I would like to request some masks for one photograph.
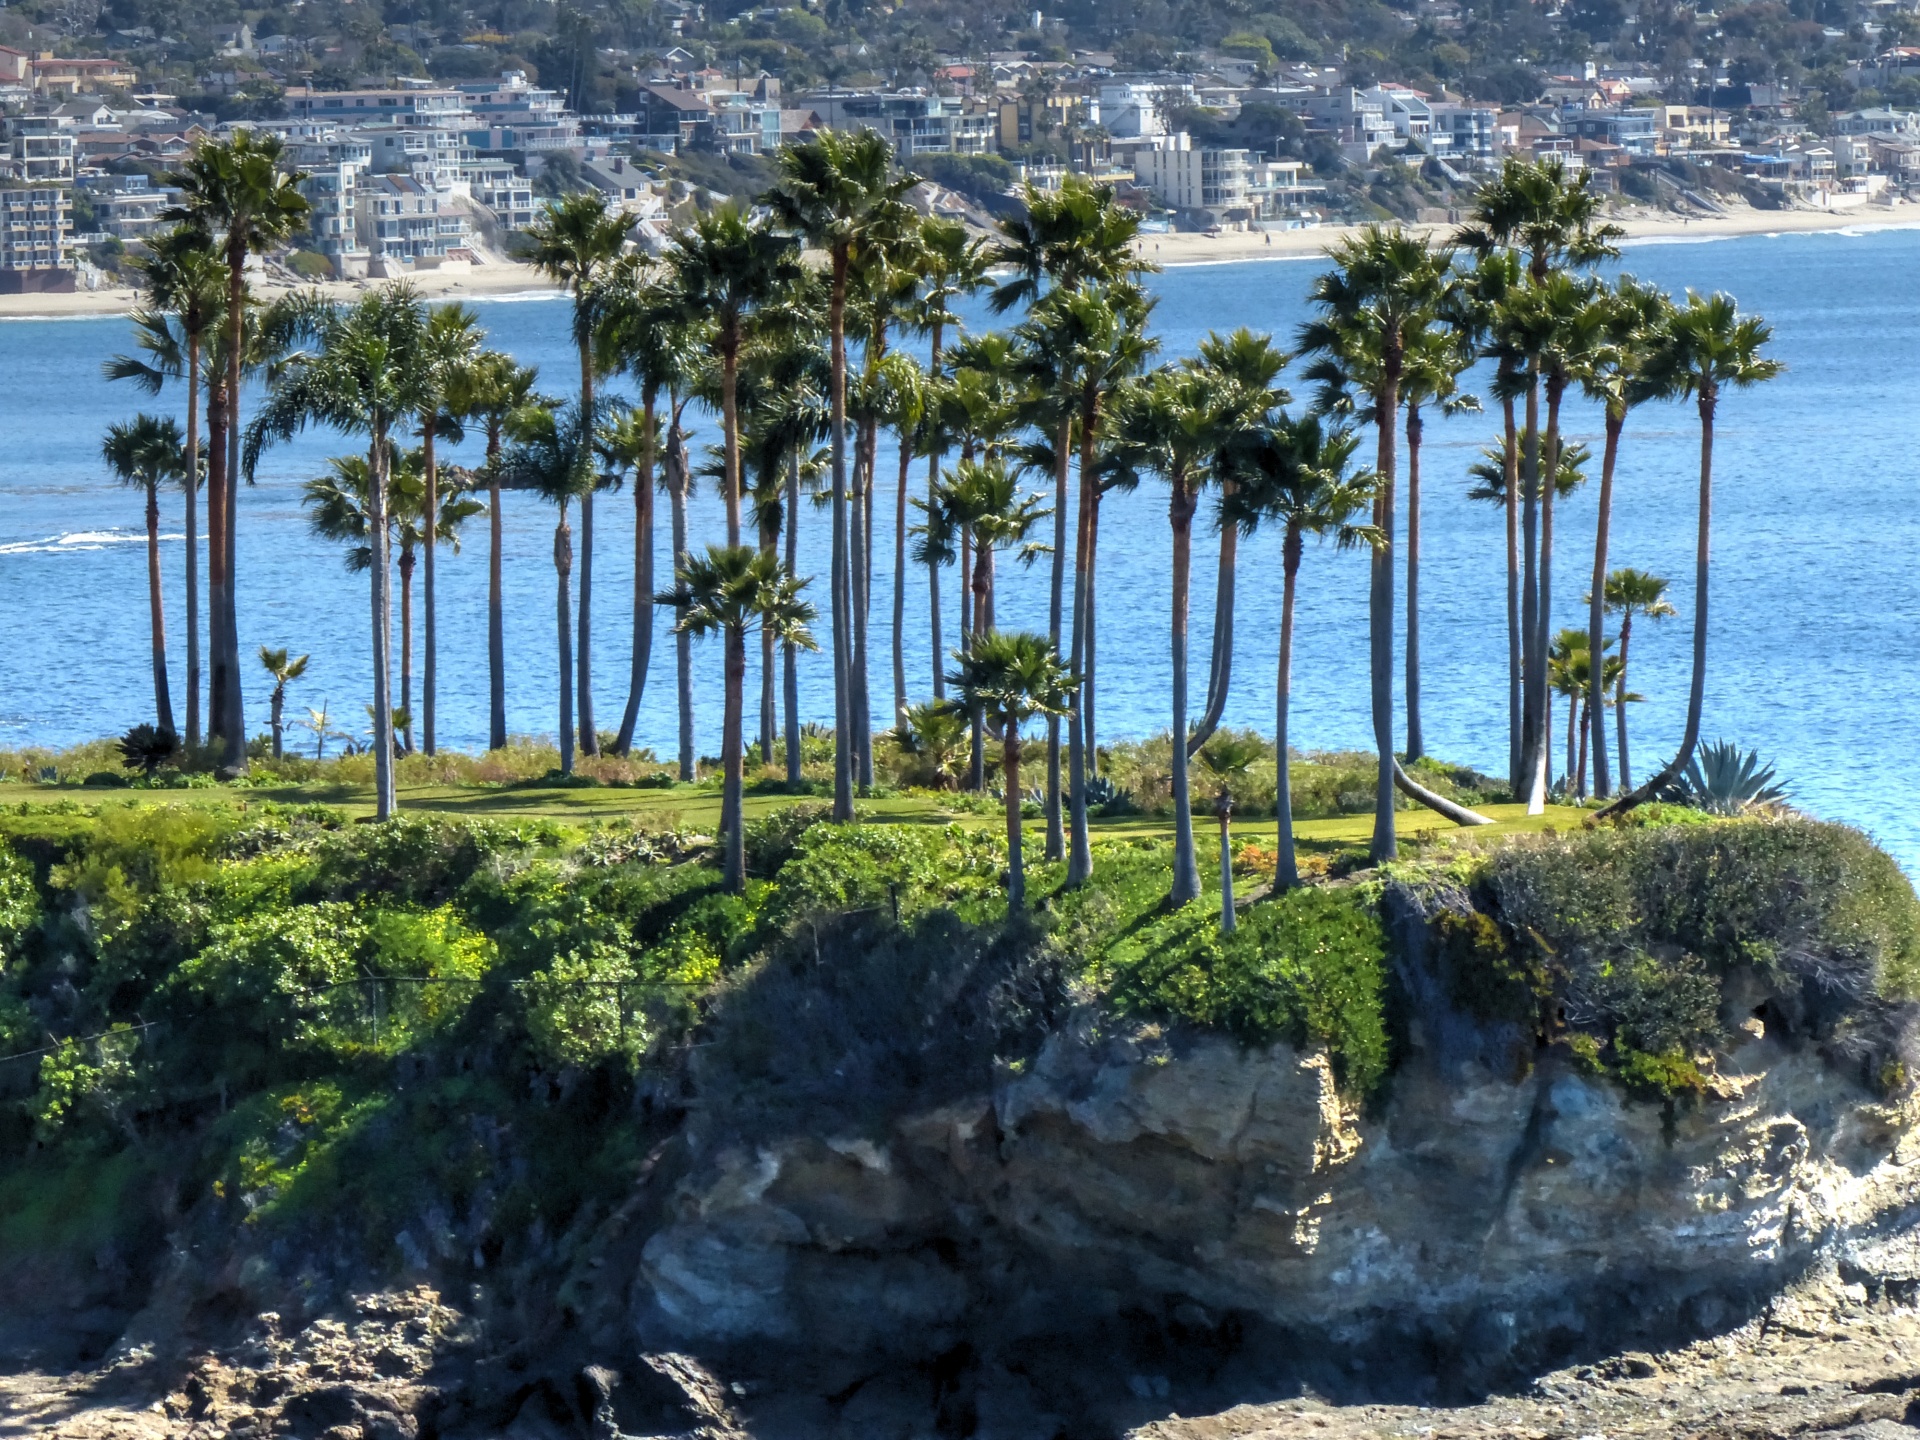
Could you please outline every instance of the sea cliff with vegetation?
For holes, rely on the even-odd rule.
[[[1169,906],[1170,845],[1151,830],[1099,838],[1094,880],[1068,889],[1060,864],[1032,866],[1027,911],[1009,911],[999,827],[959,817],[840,826],[804,802],[749,821],[745,893],[728,893],[711,839],[687,826],[410,816],[367,826],[325,805],[217,795],[17,803],[1,814],[0,1279],[15,1370],[96,1369],[101,1396],[145,1396],[148,1434],[425,1434],[1081,1435],[1288,1394],[1456,1403],[1567,1365],[1739,1331],[1811,1278],[1843,1273],[1889,1304],[1912,1299],[1914,993],[1920,986],[1920,903],[1895,865],[1855,831],[1779,812],[1720,818],[1668,805],[1610,825],[1433,845],[1382,868],[1332,848],[1303,887],[1273,894],[1271,844],[1234,840],[1237,927],[1222,932],[1218,892]]]

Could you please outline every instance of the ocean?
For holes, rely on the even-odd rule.
[[[1914,732],[1908,689],[1920,657],[1920,566],[1880,561],[1915,553],[1913,379],[1920,356],[1920,230],[1863,231],[1634,243],[1616,267],[1675,291],[1724,289],[1771,321],[1784,378],[1722,399],[1717,425],[1712,621],[1704,735],[1758,748],[1807,811],[1863,827],[1910,869],[1920,865],[1920,813],[1893,778]],[[142,500],[111,481],[98,457],[104,428],[142,409],[179,414],[178,388],[154,400],[102,378],[101,363],[132,340],[124,319],[0,320],[0,747],[63,744],[120,731],[152,715]],[[1429,421],[1423,455],[1423,720],[1429,753],[1501,772],[1506,754],[1503,523],[1498,509],[1466,500],[1466,470],[1499,427],[1489,413]],[[370,688],[366,578],[347,573],[339,547],[309,535],[298,487],[355,440],[313,431],[269,453],[240,502],[238,574],[242,653],[283,645],[313,658],[290,692],[289,715],[323,703],[357,729]],[[1636,626],[1632,654],[1634,756],[1640,774],[1672,750],[1684,719],[1692,610],[1698,432],[1691,405],[1637,409],[1620,451],[1611,561],[1670,576],[1677,620]],[[1102,738],[1145,735],[1169,725],[1169,544],[1164,488],[1149,481],[1103,509],[1100,624]],[[1301,748],[1369,747],[1364,559],[1310,547],[1301,575],[1292,726]],[[1209,330],[1246,326],[1292,340],[1318,260],[1280,260],[1180,267],[1153,278],[1162,357],[1189,354]],[[513,494],[505,504],[510,728],[551,735],[556,693],[550,507]],[[440,566],[440,744],[478,749],[486,739],[485,521]],[[597,718],[611,728],[626,701],[632,613],[633,505],[625,491],[599,500],[594,597]],[[1280,588],[1277,538],[1263,534],[1241,545],[1235,678],[1225,723],[1271,731]],[[544,389],[569,394],[577,383],[565,301],[542,297],[473,301],[494,345],[540,367]],[[1583,402],[1569,405],[1568,431],[1595,448],[1592,482],[1558,509],[1554,623],[1584,627],[1600,441],[1598,413]],[[893,462],[881,454],[870,650],[875,717],[890,709]],[[168,628],[176,710],[184,681],[183,531],[177,494],[164,511]],[[671,755],[675,732],[672,645],[657,638],[641,713],[640,740]],[[1000,623],[1045,629],[1047,565],[1001,567]],[[915,569],[907,581],[905,638],[910,695],[930,693],[926,575]],[[700,747],[716,752],[720,721],[721,647],[696,646]],[[1212,607],[1212,533],[1196,536],[1193,603],[1195,672],[1203,677]],[[831,720],[828,659],[803,659],[801,701],[808,719]],[[825,575],[828,533],[823,511],[801,514],[801,570]],[[719,498],[703,493],[691,507],[695,543],[722,536]],[[266,728],[268,683],[248,660],[248,721]],[[943,616],[950,642],[957,615],[957,579],[947,571]],[[667,576],[665,500],[660,501],[658,574]]]

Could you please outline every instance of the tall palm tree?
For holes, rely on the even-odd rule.
[[[1330,427],[1316,414],[1292,420],[1283,417],[1262,437],[1228,451],[1237,484],[1221,518],[1250,533],[1269,521],[1282,527],[1282,599],[1276,691],[1275,759],[1278,842],[1276,885],[1285,888],[1299,884],[1290,795],[1290,699],[1292,643],[1296,612],[1297,582],[1306,537],[1331,538],[1340,549],[1377,544],[1384,538],[1375,527],[1358,521],[1373,503],[1378,477],[1371,471],[1353,472],[1350,467],[1361,440],[1354,431]]]
[[[1623,228],[1600,219],[1605,198],[1589,186],[1590,174],[1584,170],[1569,172],[1558,158],[1530,161],[1515,157],[1505,161],[1498,175],[1478,192],[1469,221],[1457,232],[1454,244],[1479,256],[1509,248],[1522,254],[1532,282],[1544,282],[1555,267],[1587,267],[1618,255],[1617,242],[1625,236]]]
[[[498,464],[507,416],[530,401],[538,375],[534,368],[520,365],[504,352],[490,350],[480,353],[454,375],[450,406],[465,421],[477,421],[483,426],[486,446],[483,471],[489,491],[487,506],[490,534],[488,591],[489,749],[499,750],[507,744],[503,569],[503,512]]]
[[[182,481],[184,496],[186,639],[186,742],[191,748],[200,745],[202,728],[200,694],[202,663],[200,620],[200,562],[197,517],[197,498],[201,465],[202,363],[209,333],[219,325],[226,301],[227,273],[205,234],[192,225],[179,225],[148,240],[148,253],[140,263],[151,310],[171,316],[177,323],[181,365],[167,378],[175,378],[183,367],[187,385],[185,460]],[[116,368],[120,361],[108,362],[108,378],[128,378],[133,372]],[[136,329],[150,335],[149,327],[136,315]],[[152,388],[158,388],[159,374],[152,377]]]
[[[1675,608],[1665,597],[1670,584],[1669,580],[1635,568],[1619,568],[1606,577],[1603,594],[1605,611],[1621,615],[1615,701],[1620,784],[1624,792],[1632,789],[1629,755],[1627,716],[1627,668],[1633,619],[1636,613],[1656,622],[1677,615]]]
[[[1580,371],[1579,380],[1588,396],[1603,406],[1605,435],[1589,607],[1588,635],[1603,633],[1614,475],[1620,441],[1630,407],[1653,397],[1644,370],[1658,343],[1658,336],[1672,308],[1663,292],[1622,275],[1607,298],[1605,341],[1592,349]],[[1590,693],[1588,697],[1595,796],[1606,799],[1611,790],[1605,739],[1604,674],[1594,670],[1589,676]]]
[[[808,627],[815,617],[815,608],[800,596],[807,582],[789,574],[774,553],[737,546],[709,546],[705,557],[690,557],[677,568],[675,589],[659,596],[659,603],[676,607],[676,628],[694,637],[718,630],[727,638],[722,760],[723,776],[724,887],[735,894],[745,889],[743,799],[745,631],[754,624],[782,639],[812,649],[815,643]]]
[[[159,491],[162,485],[179,482],[185,473],[183,436],[174,419],[141,413],[132,421],[110,425],[102,444],[102,457],[119,483],[143,491],[145,497],[151,649],[157,727],[170,734],[177,734],[169,690],[159,539]]]
[[[1672,781],[1686,768],[1698,743],[1704,698],[1708,627],[1713,443],[1717,407],[1723,387],[1747,388],[1779,376],[1785,365],[1761,353],[1771,338],[1771,327],[1758,316],[1741,316],[1734,298],[1722,292],[1705,298],[1689,290],[1685,305],[1677,307],[1662,333],[1661,342],[1647,367],[1650,384],[1660,391],[1693,398],[1701,425],[1692,676],[1685,729],[1674,758],[1641,787],[1628,792],[1602,812],[1603,817],[1621,813],[1642,803]]]
[[[220,698],[218,713],[209,714],[209,727],[223,742],[222,770],[235,775],[246,771],[245,730],[234,579],[236,506],[234,483],[240,471],[242,370],[246,351],[243,335],[248,302],[244,271],[248,256],[274,251],[306,228],[309,204],[298,188],[305,175],[284,166],[284,143],[278,135],[237,128],[227,138],[201,140],[171,181],[182,193],[182,203],[163,213],[162,219],[181,221],[209,237],[216,235],[227,268],[225,405],[226,463],[219,568],[210,563],[211,651],[214,691]]]
[[[853,752],[850,745],[851,695],[848,688],[851,646],[846,454],[846,312],[850,272],[876,231],[892,223],[903,198],[919,177],[892,169],[892,144],[870,128],[851,134],[827,130],[802,143],[783,147],[776,157],[776,184],[763,198],[777,221],[812,246],[827,252],[829,273],[830,417],[832,464],[832,572],[830,590],[835,688],[836,749],[833,818],[844,823],[853,819]]]
[[[504,485],[530,490],[556,507],[557,519],[553,549],[556,578],[556,615],[558,654],[558,733],[562,775],[573,774],[575,749],[574,738],[571,600],[572,533],[568,518],[568,505],[591,492],[598,479],[592,448],[591,412],[577,404],[559,409],[536,403],[517,409],[508,419],[508,434],[513,444],[499,459]]]
[[[956,696],[944,704],[954,712],[984,714],[991,734],[1002,744],[1002,783],[1009,856],[1008,897],[1010,915],[1025,909],[1025,884],[1021,820],[1022,789],[1020,778],[1023,726],[1032,719],[1061,713],[1078,681],[1046,638],[1029,632],[994,632],[979,638],[972,647],[955,654],[955,667],[947,676]]]
[[[907,706],[904,642],[908,515],[910,508],[908,491],[910,462],[920,448],[921,430],[929,408],[928,375],[909,354],[898,352],[888,355],[880,366],[879,378],[882,388],[882,409],[887,422],[898,436],[898,466],[896,490],[891,641],[894,725],[898,726]]]
[[[580,409],[590,430],[596,410],[595,381],[598,330],[602,319],[601,286],[624,247],[632,221],[624,211],[611,208],[604,193],[589,189],[550,201],[526,233],[530,264],[569,291],[573,302],[573,335],[580,363]],[[586,755],[598,754],[591,685],[591,597],[594,542],[592,489],[580,495],[581,545],[577,667],[579,744]]]
[[[259,651],[259,661],[275,682],[270,697],[270,723],[273,759],[280,760],[284,755],[284,702],[287,685],[305,673],[310,656],[304,655],[290,659],[288,648],[272,649],[263,645]]]
[[[311,423],[367,436],[368,510],[372,617],[373,711],[377,819],[389,819],[398,805],[394,782],[391,687],[388,483],[393,456],[392,429],[419,412],[422,376],[419,350],[426,328],[424,308],[412,288],[402,283],[381,288],[349,306],[317,304],[306,313],[305,324],[315,343],[283,366],[247,437],[245,468],[250,477],[265,445],[290,438]]]
[[[1214,463],[1222,446],[1229,414],[1220,378],[1209,366],[1191,361],[1157,370],[1131,393],[1117,420],[1117,442],[1135,468],[1161,475],[1170,487],[1169,514],[1173,540],[1171,638],[1172,670],[1172,792],[1175,826],[1172,904],[1185,904],[1199,895],[1199,884],[1189,797],[1188,710],[1188,619],[1192,524],[1202,487],[1214,476]]]
[[[436,614],[436,541],[439,529],[440,491],[436,441],[441,435],[456,441],[462,437],[461,412],[453,406],[460,374],[480,352],[483,338],[477,313],[458,304],[438,307],[431,312],[422,345],[424,403],[418,415],[423,450],[421,534],[424,576],[423,602],[422,749],[430,756],[436,751],[437,639]]]
[[[1371,226],[1329,251],[1336,268],[1317,279],[1310,294],[1322,317],[1302,327],[1300,350],[1320,358],[1315,368],[1333,384],[1367,392],[1377,433],[1376,473],[1379,478],[1372,522],[1384,539],[1372,554],[1369,599],[1371,709],[1378,759],[1375,824],[1371,852],[1377,862],[1397,855],[1394,814],[1395,765],[1392,694],[1394,505],[1396,465],[1395,433],[1404,359],[1410,341],[1434,322],[1449,285],[1452,255],[1403,230]]]

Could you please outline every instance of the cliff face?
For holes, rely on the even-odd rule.
[[[1824,1257],[1856,1280],[1906,1293],[1920,1273],[1906,1230],[1920,1193],[1914,1105],[1881,1103],[1811,1052],[1763,1035],[1752,1021],[1701,1099],[1676,1106],[1629,1100],[1615,1084],[1579,1073],[1557,1048],[1517,1080],[1470,1061],[1442,1069],[1419,1041],[1374,1115],[1357,1115],[1337,1094],[1327,1059],[1283,1046],[1248,1051],[1216,1036],[1058,1034],[1024,1073],[1001,1075],[990,1096],[900,1122],[885,1139],[808,1138],[720,1151],[704,1159],[675,1192],[668,1222],[645,1243],[632,1316],[642,1348],[791,1346],[829,1355],[926,1359],[960,1347],[1004,1349],[1157,1315],[1165,1331],[1209,1340],[1266,1374],[1306,1373],[1288,1357],[1312,1353],[1314,1371],[1432,1396],[1497,1383],[1565,1361],[1735,1326]]]

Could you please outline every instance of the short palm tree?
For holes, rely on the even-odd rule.
[[[151,653],[157,725],[162,730],[177,735],[168,682],[159,535],[159,490],[165,484],[178,483],[186,473],[183,440],[179,426],[172,418],[141,414],[132,421],[110,425],[102,444],[102,457],[119,483],[144,491],[146,519]]]
[[[283,740],[284,730],[283,716],[287,685],[305,673],[310,657],[304,654],[290,659],[288,648],[272,649],[262,645],[259,651],[259,661],[275,682],[270,699],[270,723],[273,759],[278,760],[284,756]]]
[[[957,789],[960,765],[968,743],[968,725],[965,718],[937,700],[908,706],[892,733],[894,745],[901,754],[913,761],[920,775],[931,789],[943,791]]]
[[[1232,933],[1235,927],[1235,908],[1230,841],[1230,829],[1233,806],[1232,782],[1245,777],[1253,766],[1264,758],[1265,746],[1253,736],[1215,735],[1194,757],[1217,784],[1215,811],[1219,826],[1219,870],[1221,890],[1221,927],[1223,932]]]
[[[311,309],[304,322],[315,343],[281,368],[247,438],[246,471],[250,476],[265,445],[290,438],[312,423],[367,436],[369,572],[371,583],[374,742],[377,818],[388,819],[397,807],[393,768],[391,669],[390,665],[391,597],[389,578],[389,480],[394,451],[392,431],[421,410],[421,386],[425,371],[417,354],[426,328],[424,309],[413,290],[402,283],[382,288],[347,306],[320,304]]]
[[[1079,681],[1045,637],[1030,632],[993,632],[978,638],[972,646],[955,654],[955,666],[947,678],[955,696],[942,704],[952,713],[984,715],[989,731],[1002,747],[1002,780],[1009,858],[1008,896],[1010,913],[1020,912],[1025,905],[1020,773],[1023,726],[1031,720],[1063,713]]]
[[[579,356],[581,381],[579,405],[589,427],[597,413],[595,394],[596,355],[604,312],[602,286],[623,250],[633,221],[624,211],[611,207],[605,194],[589,188],[549,202],[525,234],[530,246],[528,258],[535,268],[568,290],[573,300],[573,337]],[[594,542],[592,489],[581,493],[581,566],[577,667],[579,736],[582,750],[589,755],[599,753],[592,704],[591,665],[591,595]]]
[[[242,374],[246,351],[243,336],[248,300],[244,269],[249,256],[269,253],[306,228],[310,204],[298,187],[305,175],[286,166],[284,143],[278,135],[239,128],[226,137],[201,139],[171,182],[181,191],[182,203],[163,213],[163,219],[183,222],[207,237],[219,236],[219,250],[227,268],[225,379],[226,487],[221,545],[225,552],[221,583],[209,601],[223,611],[212,630],[214,683],[224,713],[209,716],[209,725],[223,741],[222,769],[241,774],[246,767],[244,706],[242,697],[234,575],[235,484],[240,470]]]
[[[744,888],[743,766],[744,762],[743,718],[747,628],[756,625],[805,648],[815,647],[809,627],[815,616],[815,608],[800,595],[807,582],[789,575],[776,555],[742,546],[710,546],[704,557],[691,556],[677,568],[675,589],[658,596],[659,603],[676,607],[676,628],[694,637],[720,631],[725,641],[725,691],[723,729],[723,790],[724,888],[736,893]]]
[[[1283,420],[1259,441],[1230,451],[1237,485],[1231,503],[1223,509],[1223,523],[1232,523],[1249,532],[1268,522],[1281,526],[1283,591],[1278,649],[1275,746],[1278,837],[1276,887],[1287,888],[1299,883],[1291,810],[1289,719],[1292,645],[1299,570],[1307,537],[1330,538],[1342,549],[1379,543],[1380,531],[1360,521],[1373,502],[1377,479],[1373,472],[1352,472],[1352,458],[1360,443],[1354,431],[1331,427],[1315,414],[1293,421]]]
[[[559,410],[535,403],[516,411],[508,419],[508,434],[514,444],[499,459],[503,485],[530,490],[556,507],[557,517],[553,549],[556,578],[556,612],[558,655],[558,735],[562,775],[571,775],[575,762],[572,668],[571,577],[573,558],[572,533],[568,517],[569,504],[592,491],[597,479],[588,413],[577,405]]]
[[[1742,316],[1733,297],[1721,292],[1705,298],[1689,290],[1685,305],[1675,309],[1647,366],[1649,385],[1664,393],[1693,398],[1701,426],[1692,670],[1686,724],[1676,756],[1644,785],[1625,794],[1601,813],[1616,814],[1645,802],[1684,771],[1698,743],[1703,710],[1708,628],[1713,444],[1718,402],[1723,388],[1746,388],[1779,376],[1785,365],[1761,353],[1771,338],[1771,328],[1759,316]]]
[[[851,605],[846,462],[846,313],[850,269],[869,245],[897,228],[905,195],[919,182],[916,175],[894,172],[892,143],[870,128],[853,133],[823,131],[803,143],[782,147],[775,158],[776,184],[763,198],[778,223],[827,255],[829,274],[828,317],[831,370],[830,399],[830,441],[832,456],[832,572],[830,588],[835,695],[836,758],[833,816],[842,823],[853,819],[853,751],[850,733],[852,706],[848,683],[851,659]]]
[[[1631,568],[1619,568],[1607,575],[1604,590],[1605,612],[1620,614],[1618,674],[1614,701],[1621,789],[1631,791],[1627,716],[1627,668],[1632,627],[1636,613],[1656,622],[1677,615],[1674,606],[1665,598],[1670,582],[1649,572]]]

